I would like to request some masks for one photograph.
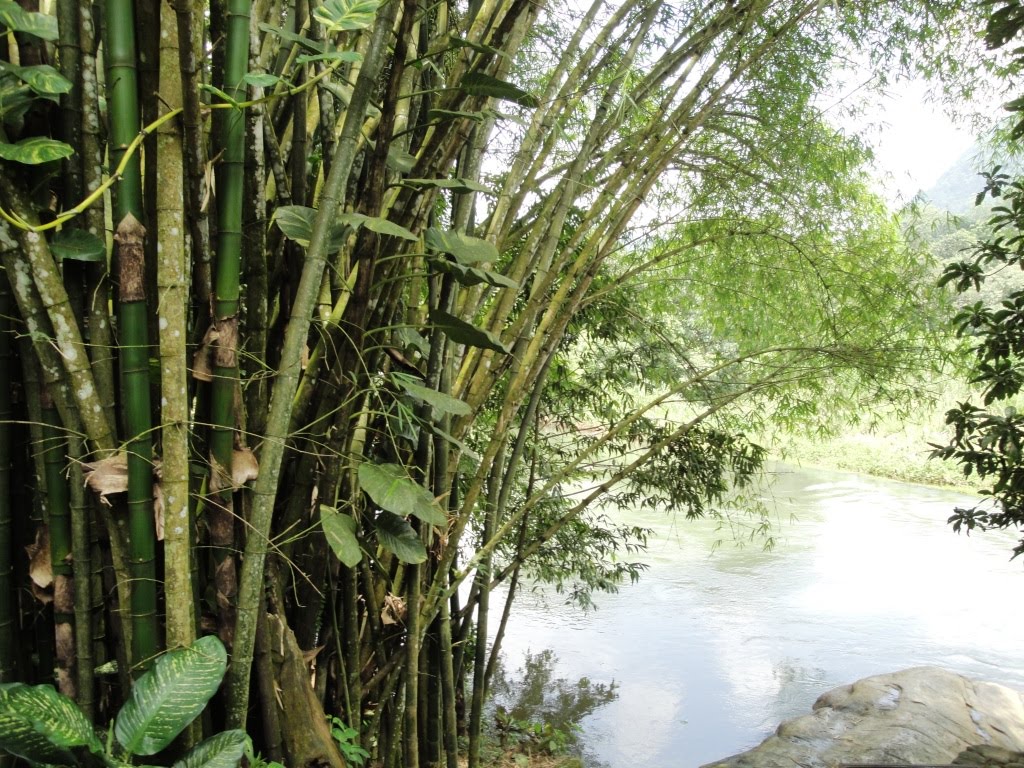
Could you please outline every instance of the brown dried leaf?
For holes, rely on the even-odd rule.
[[[108,495],[126,492],[128,487],[127,454],[122,451],[109,456],[99,461],[88,463],[83,463],[83,472],[86,483],[91,489],[99,494],[101,501],[109,506]]]
[[[259,464],[252,450],[248,448],[242,448],[233,450],[232,457],[232,470],[233,482],[235,487],[241,487],[247,482],[258,478],[259,470]]]
[[[37,529],[34,542],[25,548],[29,561],[29,575],[34,585],[41,589],[48,589],[53,584],[53,575],[50,552],[50,542],[48,526],[40,525]]]
[[[215,353],[215,348],[220,335],[215,325],[211,323],[194,355],[192,370],[192,376],[197,380],[207,382],[213,381],[213,357]]]
[[[212,495],[218,494],[222,491],[233,487],[226,471],[216,458],[211,455],[210,458],[211,469],[208,484],[208,492]]]
[[[389,593],[384,599],[384,604],[381,611],[381,621],[384,626],[391,625],[403,622],[406,616],[407,611],[405,601],[399,596]]]

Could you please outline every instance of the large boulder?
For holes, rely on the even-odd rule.
[[[994,683],[973,681],[953,672],[933,667],[922,667],[871,677],[828,691],[815,702],[811,713],[782,723],[775,734],[750,751],[707,765],[702,768],[832,768],[844,764],[949,764],[973,745],[985,745],[985,754],[1024,752],[1024,699],[1020,692]]]

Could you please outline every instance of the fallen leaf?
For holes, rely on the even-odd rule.
[[[389,593],[384,599],[384,605],[381,611],[381,621],[385,626],[392,625],[403,622],[406,616],[406,605],[404,600],[396,595]]]
[[[102,502],[110,507],[107,495],[126,492],[128,487],[127,454],[122,451],[95,462],[83,463],[83,472],[86,483],[91,489],[99,494]]]
[[[50,541],[48,527],[41,524],[37,529],[34,543],[24,547],[29,559],[29,575],[34,586],[43,589],[49,588],[53,582],[53,576],[50,552]]]
[[[233,450],[232,457],[232,476],[234,487],[241,487],[247,482],[258,478],[259,470],[258,462],[252,450],[248,448],[242,448]]]

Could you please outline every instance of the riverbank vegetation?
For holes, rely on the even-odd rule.
[[[216,731],[248,729],[264,762],[339,768],[360,749],[374,766],[457,765],[462,745],[470,768],[481,765],[486,695],[518,585],[527,575],[554,583],[580,601],[639,573],[645,530],[619,524],[604,510],[623,502],[701,516],[758,470],[766,451],[752,437],[764,427],[844,423],[883,406],[904,414],[916,401],[919,378],[947,362],[944,303],[927,263],[876,196],[864,166],[870,152],[817,106],[834,66],[863,55],[880,87],[891,72],[932,74],[955,94],[1000,64],[975,50],[981,11],[972,3],[867,2],[595,3],[383,0],[35,3],[0,0],[0,265],[0,682],[54,683],[95,722],[106,722],[162,652],[216,633],[230,653],[223,689],[176,750]],[[504,605],[490,603],[496,585],[508,584]]]

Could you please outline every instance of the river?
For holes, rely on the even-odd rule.
[[[973,499],[946,491],[853,474],[774,465],[760,494],[774,509],[775,548],[765,553],[758,544],[712,546],[724,535],[711,521],[688,522],[681,516],[631,510],[617,512],[626,521],[656,530],[644,559],[650,567],[638,583],[596,597],[597,609],[586,613],[562,603],[562,596],[522,591],[504,645],[505,665],[514,670],[528,652],[553,651],[557,677],[615,685],[617,696],[581,721],[587,768],[688,768],[748,749],[770,735],[781,720],[808,712],[818,694],[865,676],[925,664],[939,665],[977,677],[1024,688],[1024,613],[1016,604],[1024,592],[1024,562],[1008,560],[1015,537],[1008,531],[956,536],[945,522],[955,505],[971,504]]]

